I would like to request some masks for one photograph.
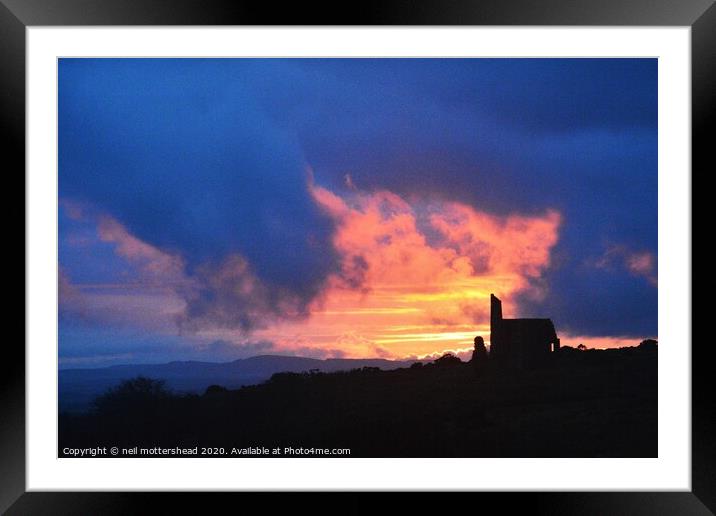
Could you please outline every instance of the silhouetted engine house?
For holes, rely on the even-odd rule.
[[[540,362],[552,352],[559,350],[560,340],[557,336],[553,322],[549,319],[503,319],[501,301],[491,293],[491,309],[490,358],[519,367],[528,367]]]

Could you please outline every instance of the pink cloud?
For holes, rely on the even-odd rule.
[[[101,241],[115,244],[116,254],[140,266],[142,271],[149,277],[160,279],[164,284],[184,279],[184,264],[182,259],[178,256],[167,253],[133,236],[123,225],[113,218],[108,216],[100,216],[98,223],[98,234]]]
[[[617,266],[623,267],[634,276],[643,277],[653,286],[658,286],[657,265],[657,260],[653,253],[646,251],[635,251],[623,245],[611,245],[605,252],[594,264],[597,268],[608,269]]]

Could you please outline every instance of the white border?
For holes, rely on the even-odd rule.
[[[690,28],[519,27],[349,28],[57,28],[35,27],[27,28],[27,352],[27,490],[186,490],[341,489],[574,490],[690,490],[690,361],[691,355],[690,298]],[[59,56],[420,56],[511,57],[522,56],[659,57],[659,105],[659,459],[189,459],[58,459],[56,451],[56,344],[57,228],[56,61]]]

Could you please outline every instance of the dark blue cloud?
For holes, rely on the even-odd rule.
[[[311,86],[301,90],[295,84],[292,91],[302,100],[292,109],[273,113],[295,128],[305,152],[321,180],[337,186],[344,173],[350,173],[354,183],[363,188],[387,188],[403,194],[428,192],[467,202],[477,208],[499,213],[536,213],[553,206],[565,216],[553,267],[547,273],[548,297],[540,304],[523,299],[520,310],[526,315],[552,315],[566,330],[591,334],[655,335],[657,331],[657,290],[645,280],[623,271],[607,271],[587,265],[616,243],[657,254],[657,61],[653,59],[540,59],[488,60],[350,60],[262,63],[271,79],[264,85],[263,102],[268,110],[274,95],[268,82],[275,83],[287,66],[309,79],[297,83]]]
[[[105,60],[63,59],[60,63],[60,195],[94,203],[114,215],[137,236],[161,248],[181,253],[192,268],[238,251],[248,258],[264,281],[311,299],[336,261],[330,244],[331,224],[319,213],[305,189],[305,167],[310,164],[319,183],[341,189],[346,172],[360,189],[388,188],[399,193],[449,197],[493,213],[542,213],[546,207],[558,209],[565,217],[553,264],[545,279],[550,291],[544,302],[522,301],[523,314],[553,316],[562,327],[577,333],[634,335],[657,334],[656,287],[627,271],[594,267],[593,262],[613,244],[657,254],[657,61],[653,59],[393,59]]]
[[[315,294],[332,263],[332,252],[327,240],[332,229],[311,200],[305,186],[306,163],[296,139],[265,116],[242,84],[241,62],[205,60],[104,60],[62,59],[59,68],[59,139],[60,197],[96,204],[121,221],[136,236],[166,251],[182,254],[191,269],[202,263],[216,261],[237,252],[247,257],[265,283],[285,286],[308,300]]]
[[[610,271],[596,270],[571,264],[561,267],[547,276],[547,282],[550,286],[550,294],[543,302],[535,303],[523,299],[521,308],[524,315],[530,316],[551,315],[558,329],[574,335],[617,336],[640,338],[657,335],[657,304],[656,289],[645,278],[635,277],[625,270],[614,270]]]

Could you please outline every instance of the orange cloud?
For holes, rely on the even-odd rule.
[[[197,338],[243,342],[248,337],[274,343],[273,352],[330,357],[373,357],[430,359],[449,351],[468,358],[475,334],[489,338],[489,293],[494,292],[502,298],[505,312],[519,317],[514,301],[516,293],[543,296],[539,280],[550,263],[550,252],[558,240],[561,215],[552,209],[538,216],[493,216],[464,204],[443,200],[407,199],[388,191],[362,192],[347,177],[348,191],[342,197],[309,181],[309,189],[316,203],[333,219],[336,229],[332,242],[340,258],[339,270],[326,279],[325,288],[304,311],[296,300],[282,293],[277,301],[253,273],[251,265],[240,255],[231,255],[221,262],[199,266],[188,276],[182,257],[167,253],[135,237],[117,220],[103,216],[98,222],[99,240],[114,244],[115,252],[141,270],[140,284],[111,286],[80,285],[73,291],[63,275],[60,279],[64,297],[70,299],[77,288],[97,319],[110,317],[157,330],[178,321]]]
[[[550,251],[557,241],[561,217],[555,210],[533,217],[513,215],[502,217],[487,214],[461,203],[437,200],[407,200],[389,191],[361,192],[353,188],[343,197],[310,182],[309,187],[315,200],[337,223],[333,243],[341,258],[341,270],[329,278],[325,292],[310,306],[310,318],[299,323],[285,321],[258,333],[290,351],[298,343],[321,347],[338,347],[348,356],[425,356],[444,349],[461,351],[470,346],[476,334],[489,335],[489,293],[496,292],[503,298],[508,313],[514,313],[513,297],[519,292],[542,296],[534,282],[550,264]]]

